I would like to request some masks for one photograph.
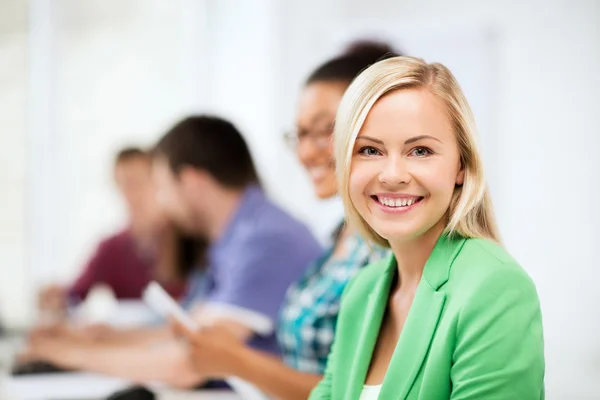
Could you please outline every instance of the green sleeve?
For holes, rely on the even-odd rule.
[[[458,319],[451,372],[452,391],[450,400],[473,400],[478,399],[497,400],[537,400],[544,399],[544,350],[541,312],[536,290],[530,278],[518,267],[512,268],[501,268],[485,280],[469,299],[461,311]]]

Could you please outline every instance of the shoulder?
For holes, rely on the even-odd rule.
[[[266,197],[262,207],[258,210],[257,217],[258,223],[263,225],[266,229],[279,232],[286,231],[299,231],[303,233],[309,232],[308,226],[289,212],[278,205]]]
[[[130,231],[128,229],[124,229],[124,230],[114,233],[105,237],[99,242],[97,247],[99,252],[107,252],[117,250],[127,246],[133,241],[133,238]]]
[[[291,251],[310,251],[317,250],[320,255],[322,248],[307,225],[302,222],[278,206],[270,200],[265,198],[261,205],[250,216],[244,220],[238,230],[241,240],[249,244],[261,247],[283,246]]]
[[[470,257],[475,257],[483,261],[493,263],[508,264],[515,263],[514,258],[499,244],[490,240],[475,238],[465,239],[465,243],[459,255],[467,255]]]
[[[271,205],[263,205],[251,214],[247,216],[236,225],[233,235],[229,242],[227,251],[230,255],[232,260],[237,259],[238,268],[246,268],[248,264],[257,264],[261,267],[255,269],[276,271],[281,274],[295,273],[300,270],[304,271],[309,263],[317,259],[322,253],[322,247],[307,227],[287,214]]]
[[[532,287],[533,283],[527,272],[521,266],[503,247],[496,243],[485,239],[467,239],[462,249],[454,261],[451,269],[450,280],[456,279],[465,283],[469,282],[473,285],[463,285],[463,287],[467,287],[471,286],[476,288],[482,285],[487,285],[495,283],[500,285],[513,284],[518,284]]]
[[[492,307],[500,309],[507,309],[518,304],[529,304],[539,308],[539,301],[535,284],[523,267],[500,245],[490,241],[479,239],[467,239],[461,251],[455,259],[451,268],[449,280],[444,290],[451,295],[453,301],[464,311],[470,310],[477,313],[484,313]]]

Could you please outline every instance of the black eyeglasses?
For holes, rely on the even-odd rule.
[[[333,132],[333,123],[331,126],[316,128],[308,130],[300,130],[296,129],[284,134],[284,139],[288,147],[295,151],[302,141],[309,140],[315,146],[320,149],[324,149],[330,146]]]

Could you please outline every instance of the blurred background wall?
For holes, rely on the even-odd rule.
[[[600,2],[595,0],[537,0],[517,1],[445,0],[415,1],[369,0],[242,1],[226,0],[4,0],[0,2],[0,314],[9,325],[22,326],[33,320],[34,288],[50,280],[67,281],[73,277],[101,235],[111,232],[124,216],[114,192],[110,175],[113,152],[124,144],[150,144],[174,122],[189,112],[214,112],[233,119],[247,137],[269,192],[284,207],[309,222],[319,235],[324,235],[341,214],[339,202],[317,203],[303,172],[281,138],[286,129],[294,126],[295,99],[309,70],[359,35],[391,40],[405,53],[445,62],[455,71],[475,109],[489,178],[505,245],[536,281],[544,313],[547,359],[547,394],[549,399],[600,399],[600,290],[596,289],[600,280],[600,214],[597,207],[600,190]]]

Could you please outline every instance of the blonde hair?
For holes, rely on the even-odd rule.
[[[337,112],[334,135],[334,148],[337,170],[338,188],[344,204],[348,222],[361,232],[366,239],[379,245],[389,247],[388,241],[376,233],[359,214],[349,195],[349,179],[354,146],[357,137],[373,105],[383,96],[391,91],[414,88],[423,88],[439,98],[445,103],[456,137],[459,149],[461,166],[464,170],[464,183],[456,186],[448,209],[445,233],[470,238],[485,238],[500,242],[499,236],[489,193],[484,176],[482,163],[475,140],[476,131],[472,112],[465,97],[452,73],[444,65],[437,63],[428,64],[421,59],[410,57],[394,57],[374,64],[359,75],[351,84],[344,95]]]

